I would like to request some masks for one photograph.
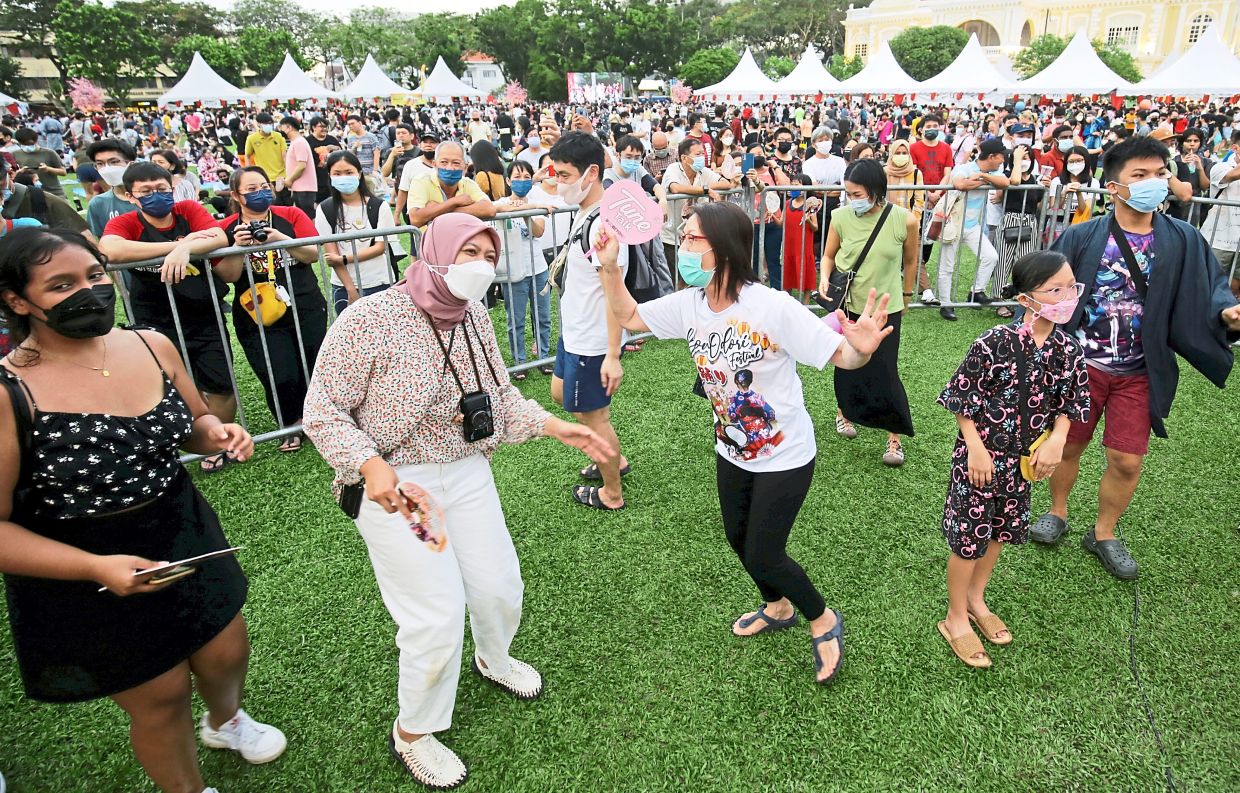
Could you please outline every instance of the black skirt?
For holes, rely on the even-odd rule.
[[[246,599],[248,582],[234,556],[227,556],[200,564],[196,573],[172,583],[159,592],[120,597],[109,592],[99,593],[97,583],[5,575],[9,617],[17,657],[27,696],[49,702],[81,702],[119,693],[151,680],[176,666],[214,638],[238,615]],[[164,494],[146,505],[118,514],[59,520],[29,520],[16,515],[14,521],[43,536],[101,555],[132,554],[155,560],[173,561],[229,547],[214,511],[197,490],[183,468]]]
[[[902,316],[902,312],[890,314],[888,321],[893,331],[881,344],[864,367],[854,370],[834,368],[834,386],[836,399],[844,417],[853,423],[911,437],[915,434],[907,395],[898,371],[898,361]],[[849,312],[848,317],[854,321],[860,316]]]

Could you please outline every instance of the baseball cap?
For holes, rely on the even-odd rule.
[[[985,158],[1006,152],[1006,148],[1002,140],[994,137],[983,142],[979,148],[978,158]]]

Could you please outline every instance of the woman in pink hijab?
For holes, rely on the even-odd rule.
[[[434,219],[423,238],[423,257],[409,266],[405,279],[393,288],[358,300],[329,329],[316,365],[306,401],[304,430],[336,473],[333,487],[366,543],[383,599],[398,627],[396,641],[400,651],[397,718],[388,738],[393,752],[415,779],[433,788],[451,788],[466,778],[465,765],[433,735],[450,727],[460,672],[465,612],[468,607],[476,651],[470,666],[479,676],[521,699],[536,699],[544,687],[538,671],[508,654],[521,618],[523,587],[518,561],[501,508],[488,460],[500,443],[519,443],[545,434],[584,451],[598,462],[614,453],[591,429],[552,416],[536,402],[525,399],[509,380],[490,318],[481,300],[492,282],[502,240],[493,228],[471,216],[453,212]],[[363,482],[366,497],[351,511],[348,494]]]

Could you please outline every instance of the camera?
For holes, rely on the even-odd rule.
[[[467,442],[475,442],[490,437],[494,434],[494,423],[491,399],[485,391],[475,391],[462,396],[459,402],[459,410],[463,418],[463,429],[464,437]]]
[[[254,240],[259,243],[265,243],[269,236],[267,230],[271,225],[265,220],[250,221],[246,226]]]

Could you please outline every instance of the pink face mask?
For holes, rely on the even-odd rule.
[[[1064,324],[1070,321],[1079,303],[1079,297],[1072,297],[1056,303],[1050,304],[1041,302],[1027,295],[1030,300],[1039,304],[1040,308],[1032,312],[1033,316],[1040,316],[1057,325]]]

